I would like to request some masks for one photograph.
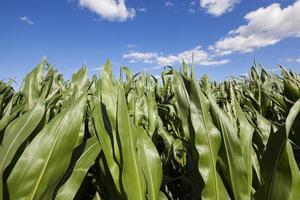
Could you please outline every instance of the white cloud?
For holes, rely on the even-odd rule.
[[[136,13],[135,14],[135,9],[131,8],[127,8],[125,4],[125,0],[79,0],[79,5],[82,7],[87,8],[91,11],[94,12],[99,15],[103,18],[112,21],[125,21],[125,20],[134,18]]]
[[[172,2],[168,1],[166,3],[165,1],[165,6],[168,7],[172,7],[174,4]]]
[[[196,4],[196,1],[194,0],[190,2],[190,5],[193,6]]]
[[[140,12],[146,12],[146,8],[137,8],[136,10]]]
[[[19,21],[20,20],[28,24],[32,25],[35,23],[33,21],[26,16],[21,16],[23,17],[19,17]]]
[[[229,54],[235,52],[240,52],[244,53],[253,51],[254,49],[264,47],[275,44],[286,38],[291,37],[300,37],[300,0],[297,0],[295,3],[285,8],[281,8],[279,3],[274,3],[265,8],[263,7],[249,13],[244,17],[248,24],[241,26],[234,30],[230,31],[228,35],[224,38],[216,42],[212,48],[216,53],[223,54],[226,52]]]
[[[194,61],[195,64],[208,66],[211,65],[219,65],[226,64],[230,61],[228,59],[216,60],[214,60],[212,55],[209,54],[205,51],[201,49],[201,46],[198,46],[193,49],[184,51],[180,53],[173,55],[174,54],[166,55],[161,54],[163,53],[147,52],[133,52],[126,54],[123,55],[123,58],[128,59],[132,61],[155,64],[160,66],[164,66],[168,65],[173,66],[182,62],[183,58],[187,63],[191,63]]]
[[[154,70],[158,70],[164,68],[164,66],[163,66],[158,65],[151,68]]]
[[[157,58],[158,54],[154,52],[145,52],[147,53],[139,52],[130,52],[132,53],[124,54],[123,53],[123,58],[128,59],[132,60],[131,61],[132,63],[132,61],[148,63],[153,63],[156,58]]]
[[[128,44],[127,46],[128,48],[132,48],[136,47],[136,44]]]
[[[128,60],[130,61],[128,62],[134,64],[138,62],[135,60]]]
[[[208,11],[206,12],[214,16],[216,16],[216,17],[221,15],[232,10],[237,3],[239,3],[239,0],[200,0],[200,6]]]
[[[195,14],[196,13],[195,9],[191,8],[187,11],[190,13]]]
[[[279,60],[283,60],[287,62],[296,62],[300,63],[300,57],[298,58],[291,58],[281,59]]]

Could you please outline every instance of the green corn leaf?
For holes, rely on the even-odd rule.
[[[254,130],[252,126],[248,121],[241,108],[240,105],[237,100],[235,96],[234,99],[234,104],[236,112],[238,122],[239,126],[239,135],[240,143],[242,147],[242,153],[244,157],[247,173],[247,187],[248,191],[247,195],[249,196],[251,195],[252,185],[252,138]]]
[[[99,194],[98,193],[97,191],[93,198],[93,200],[101,200],[101,198]]]
[[[189,128],[189,124],[188,120],[189,116],[189,109],[190,111],[189,104],[190,106],[189,97],[187,91],[185,87],[183,78],[182,77],[178,72],[174,71],[173,72],[174,76],[173,79],[173,83],[174,91],[176,99],[176,105],[179,117],[180,117],[182,123],[183,133],[183,137],[187,140],[189,137],[189,132],[190,132]]]
[[[0,133],[1,135],[1,131],[5,129],[9,123],[11,119],[11,115],[13,102],[13,98],[8,104],[5,109],[4,112],[4,114],[0,120]]]
[[[116,188],[119,193],[121,193],[120,180],[120,170],[119,166],[115,160],[114,158],[113,147],[113,143],[117,141],[111,141],[111,137],[110,136],[105,128],[105,119],[103,119],[103,114],[101,106],[99,102],[95,101],[93,101],[93,121],[98,139],[105,157],[108,167],[109,170],[114,181]]]
[[[44,114],[44,110],[45,108],[44,104],[40,101],[38,101],[33,108],[24,114],[20,117],[11,122],[5,131],[2,145],[0,147],[0,171],[1,175],[0,186],[0,197],[2,197],[2,179],[4,171],[11,162],[14,156],[19,148],[23,143],[33,132],[40,122]]]
[[[285,133],[284,128],[280,128],[276,133],[271,134],[265,151],[262,158],[262,162],[261,166],[264,183],[259,189],[255,195],[257,199],[275,200],[284,199],[289,199],[291,193],[292,181],[292,176],[288,157],[289,157],[286,146]]]
[[[211,114],[214,121],[216,125],[221,132],[224,146],[224,160],[226,160],[227,166],[226,175],[230,184],[235,199],[243,200],[250,199],[248,192],[248,185],[247,170],[243,153],[241,144],[239,140],[237,130],[234,128],[233,123],[226,114],[216,103],[214,97],[208,93],[208,98],[211,105]]]
[[[71,85],[76,85],[79,90],[80,88],[80,90],[84,88],[84,87],[88,81],[87,69],[85,65],[80,69],[80,70],[72,75],[72,78]]]
[[[164,193],[160,191],[159,196],[159,198],[157,199],[162,200],[168,200],[168,199]]]
[[[251,160],[253,161],[251,161],[254,171],[255,174],[258,182],[257,184],[260,185],[262,184],[262,180],[261,169],[258,157],[256,152],[255,151],[255,150],[252,146],[252,149],[251,154],[252,154],[251,158],[252,156]],[[255,180],[254,178],[253,180]]]
[[[299,192],[300,184],[300,172],[296,161],[294,157],[294,155],[291,144],[288,142],[286,147],[287,149],[288,156],[289,160],[290,168],[291,166],[292,182],[292,186],[291,190],[290,200],[296,200],[300,199],[300,190]]]
[[[83,152],[74,165],[74,166],[70,172],[70,176],[67,180],[59,190],[57,194],[55,199],[58,200],[73,200],[86,174],[89,169],[95,162],[95,160],[101,149],[98,140],[96,136],[95,136],[91,138],[86,141],[88,142],[81,144],[85,146]]]
[[[295,192],[296,189],[291,187],[295,185],[299,188],[298,178],[299,180],[299,173],[297,173],[295,164],[294,157],[291,150],[290,150],[288,138],[293,124],[300,111],[300,100],[298,100],[293,106],[290,111],[285,122],[285,125],[283,126],[276,132],[271,134],[267,144],[266,149],[262,157],[262,170],[263,174],[264,184],[256,194],[257,198],[262,198],[267,200],[271,200],[289,199],[291,196],[291,194],[298,196]]]
[[[161,187],[162,177],[162,166],[160,158],[155,146],[150,138],[142,128],[138,127],[137,127],[136,131],[138,132],[137,146],[140,163],[142,169],[145,177],[146,178],[147,190],[147,200],[158,200],[160,187]]]
[[[102,70],[102,75],[100,80],[100,84],[98,89],[100,94],[101,101],[104,105],[105,107],[105,111],[107,114],[109,121],[109,125],[112,131],[113,141],[113,149],[114,155],[118,164],[120,163],[120,154],[119,147],[116,141],[117,141],[117,130],[116,126],[117,106],[117,101],[118,87],[117,82],[113,79],[112,69],[110,61],[107,61],[105,65],[103,72]]]
[[[209,102],[205,96],[202,92],[198,84],[193,80],[191,82],[191,92],[190,96],[191,110],[191,119],[193,127],[195,131],[195,145],[199,155],[198,168],[201,175],[204,181],[205,186],[202,192],[202,199],[208,200],[211,199],[220,200],[229,198],[223,183],[217,171],[216,164],[219,150],[221,142],[221,135],[218,130],[214,125],[210,116],[209,110],[210,108]]]
[[[24,81],[24,83],[22,87],[22,91],[26,100],[26,110],[28,110],[32,108],[36,103],[38,101],[41,94],[42,82],[43,77],[43,73],[44,61],[43,61],[27,75]]]
[[[146,185],[142,170],[140,164],[138,156],[136,151],[137,133],[133,123],[130,121],[129,117],[124,93],[123,88],[120,87],[118,97],[117,116],[117,120],[118,134],[119,134],[122,152],[123,163],[122,174],[122,181],[125,192],[128,199],[137,200],[141,200],[146,199]]]
[[[78,136],[83,119],[84,109],[86,101],[86,95],[82,95],[81,97],[70,105],[62,112],[53,118],[34,139],[25,150],[13,169],[11,174],[8,179],[8,187],[10,198],[12,200],[17,200],[47,199],[51,199],[54,191],[60,179],[65,173],[69,164],[73,149],[75,148]]]

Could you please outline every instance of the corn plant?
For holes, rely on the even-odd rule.
[[[192,199],[215,200],[231,199],[236,200],[283,200],[300,200],[299,150],[300,146],[300,76],[281,67],[281,75],[269,73],[260,66],[255,64],[246,77],[233,77],[220,83],[210,81],[206,75],[197,80],[194,68],[183,63],[179,72],[168,66],[162,73],[160,79],[150,75],[141,73],[135,75],[126,67],[121,67],[119,80],[114,77],[109,60],[101,72],[89,79],[85,65],[73,75],[70,81],[65,81],[62,75],[44,59],[25,77],[20,91],[15,91],[12,86],[13,81],[0,81],[0,200],[36,200],[45,199],[70,200],[74,199],[95,200],[99,199],[110,200],[188,200]]]

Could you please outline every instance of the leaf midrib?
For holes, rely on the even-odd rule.
[[[7,150],[3,159],[2,160],[0,167],[0,171],[2,174],[3,170],[2,172],[3,168],[3,165],[6,159],[6,158],[10,151],[14,143],[20,134],[29,122],[34,114],[36,113],[35,111],[37,110],[39,106],[36,106],[26,121],[26,124],[25,122],[21,129],[13,140],[10,144]]]
[[[59,134],[61,131],[64,123],[70,114],[69,112],[68,114],[64,116],[63,120],[61,122],[58,130],[59,130],[54,140],[54,146],[53,144],[50,150],[49,156],[47,158],[43,168],[42,169],[42,170],[38,179],[38,181],[34,188],[33,192],[31,193],[30,200],[33,200],[35,193],[36,193],[43,176],[44,176],[45,171],[47,167],[53,151],[56,145],[55,145],[57,142],[57,140],[60,134]]]

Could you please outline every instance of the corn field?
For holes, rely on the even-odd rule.
[[[119,81],[113,76],[111,64],[108,60],[99,76],[88,77],[85,65],[73,75],[70,81],[65,81],[60,73],[44,60],[26,76],[20,90],[16,91],[12,88],[13,81],[0,81],[0,200],[70,200],[74,199],[87,200],[204,200],[300,200],[299,150],[300,146],[300,76],[281,67],[281,75],[270,73],[256,65],[251,68],[248,76],[229,79],[221,83],[210,81],[207,76],[197,79],[193,68],[184,63],[179,71],[167,66],[158,79],[151,75],[140,73],[135,75],[126,67],[121,67]]]

